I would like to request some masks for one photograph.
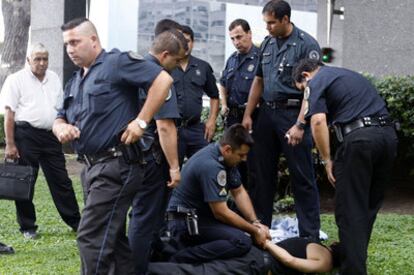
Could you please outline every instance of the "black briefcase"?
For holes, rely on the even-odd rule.
[[[34,181],[35,181],[34,174],[34,169],[30,166],[20,165],[13,163],[0,163],[0,199],[17,200],[31,200],[32,196]]]

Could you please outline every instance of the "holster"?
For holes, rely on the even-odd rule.
[[[189,236],[195,236],[199,235],[198,224],[198,216],[196,212],[196,209],[190,209],[178,206],[177,209],[177,213],[182,213],[186,214],[185,217],[185,218],[187,229]]]
[[[132,143],[134,144],[120,146],[120,149],[122,153],[122,156],[127,164],[133,164],[135,163],[144,164],[145,162],[143,155],[143,153],[138,143]]]

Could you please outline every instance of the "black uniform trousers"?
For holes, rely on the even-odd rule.
[[[314,174],[313,161],[311,152],[313,145],[310,129],[306,129],[301,143],[295,146],[288,145],[285,134],[296,122],[299,112],[299,108],[283,108],[285,109],[274,108],[262,103],[256,122],[253,126],[253,137],[255,142],[250,155],[252,159],[248,161],[251,173],[249,179],[251,187],[249,193],[258,217],[266,225],[270,227],[272,219],[274,197],[277,189],[278,173],[277,166],[281,152],[285,155],[290,175],[295,204],[295,208],[299,226],[299,232],[301,237],[311,237],[319,240],[320,219],[319,214],[319,195]]]
[[[357,129],[346,136],[337,151],[334,162],[334,175],[336,179],[336,199],[335,216],[339,231],[339,237],[341,245],[341,274],[367,274],[366,266],[367,252],[369,242],[374,222],[383,200],[385,188],[391,177],[393,161],[396,156],[397,144],[397,137],[392,127],[369,127]]]
[[[207,141],[204,137],[205,128],[205,124],[200,122],[193,125],[189,126],[178,127],[178,148],[180,167],[183,163],[185,157],[189,158],[198,151],[208,145]]]
[[[248,234],[236,228],[210,218],[205,218],[201,216],[199,219],[198,224],[199,236],[189,236],[185,219],[177,219],[168,221],[168,226],[172,236],[178,245],[178,251],[170,259],[171,262],[186,263],[190,263],[194,264],[207,262],[217,259],[226,259],[241,256],[249,252],[252,245],[252,240]]]
[[[65,165],[65,160],[61,144],[51,131],[35,128],[27,124],[21,126],[15,125],[15,140],[20,156],[20,163],[32,166],[35,170],[35,178],[37,179],[39,164],[42,169],[48,185],[55,205],[64,222],[76,231],[79,224],[80,216],[79,210],[72,184],[67,172]],[[20,226],[20,231],[37,230],[35,207],[31,198],[30,200],[16,201],[17,219]]]
[[[89,167],[85,166],[84,170],[82,171],[81,178],[86,194],[86,199],[79,226],[77,240],[79,248],[81,261],[81,274],[134,274],[134,267],[131,252],[126,234],[126,219],[128,210],[136,193],[143,187],[144,166],[136,164],[126,164],[122,157],[118,157],[101,162]]]
[[[146,274],[149,260],[151,255],[152,247],[155,242],[159,241],[159,232],[164,223],[165,212],[167,205],[170,191],[166,184],[169,179],[169,167],[164,158],[159,165],[153,158],[149,158],[145,167],[143,186],[135,196],[133,200],[132,208],[128,232],[129,243],[132,251],[132,255],[135,266],[135,274]]]

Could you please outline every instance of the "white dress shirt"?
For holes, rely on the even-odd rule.
[[[63,100],[63,94],[62,85],[57,74],[49,70],[48,69],[42,82],[31,72],[30,68],[27,67],[8,76],[4,83],[1,93],[1,106],[5,107],[8,106],[15,114],[15,121],[24,121],[29,123],[34,127],[42,129],[50,130],[56,117],[58,108],[61,108]]]

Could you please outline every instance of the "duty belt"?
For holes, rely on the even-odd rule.
[[[284,100],[268,101],[265,101],[265,105],[266,105],[272,109],[279,109],[296,108],[300,108],[301,104],[301,100],[299,99],[288,99]]]
[[[339,142],[343,142],[343,137],[360,128],[376,126],[377,127],[392,126],[394,123],[390,117],[388,116],[368,116],[353,121],[349,123],[341,125],[333,125],[334,130],[337,138]]]
[[[179,128],[183,127],[183,128],[192,126],[198,124],[200,122],[200,118],[191,118],[187,119],[177,119],[177,127]]]
[[[113,147],[103,151],[99,152],[95,154],[84,154],[78,155],[78,159],[79,161],[84,163],[89,167],[90,167],[98,163],[101,163],[107,160],[115,158],[122,156],[122,152],[119,148],[115,147]]]

